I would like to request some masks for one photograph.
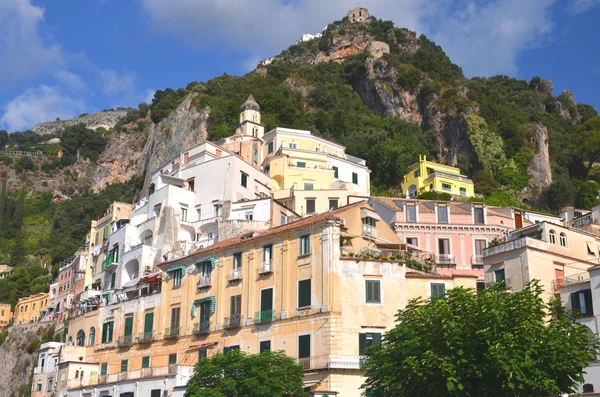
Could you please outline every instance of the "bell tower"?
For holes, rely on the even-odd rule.
[[[261,123],[261,118],[260,107],[251,94],[240,108],[240,122],[236,130],[236,135],[249,136],[262,139],[264,135],[264,127]]]

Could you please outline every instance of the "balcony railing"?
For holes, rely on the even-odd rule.
[[[565,277],[559,278],[552,282],[552,287],[554,291],[555,291],[563,287],[584,282],[590,279],[588,271],[583,273],[579,273]]]
[[[345,356],[324,355],[320,356],[314,356],[296,359],[297,362],[302,365],[305,370],[330,369],[360,369],[362,364],[367,360],[367,356]]]
[[[204,335],[209,333],[210,331],[210,321],[201,321],[201,322],[194,324],[194,331],[193,331],[195,335]]]
[[[456,261],[455,256],[454,254],[438,254],[440,255],[436,255],[436,263],[439,265],[444,265],[449,266],[456,265]]]
[[[132,335],[124,335],[126,336],[122,336],[119,338],[117,343],[119,347],[132,345],[131,344],[133,343],[133,339]]]
[[[240,328],[242,324],[242,322],[243,316],[239,315],[232,315],[234,316],[226,317],[224,319],[224,326],[223,324],[224,329],[231,329]]]
[[[272,260],[270,260],[263,262],[259,267],[259,274],[267,274],[273,272],[273,264]]]
[[[275,314],[274,310],[265,310],[261,311],[255,312],[254,319],[254,323],[257,324],[261,324],[273,322],[275,319]]]
[[[197,287],[199,289],[203,288],[207,288],[211,286],[211,277],[209,276],[203,276],[198,280]]]
[[[231,270],[228,276],[228,281],[232,281],[241,280],[242,278],[242,269],[241,267],[239,268],[235,268]]]
[[[482,267],[484,264],[483,259],[483,255],[474,255],[473,257],[472,255],[471,262],[472,266],[477,267]]]
[[[114,252],[108,255],[108,256],[102,263],[102,270],[109,270],[113,267],[115,267],[111,265],[116,264]]]
[[[140,343],[149,343],[153,341],[154,339],[154,335],[152,331],[148,332],[143,332],[138,335],[137,342]]]
[[[489,288],[493,286],[497,283],[499,283],[502,288],[509,290],[511,289],[511,286],[510,279],[505,279],[503,280],[491,282],[486,282],[485,284],[485,288]]]
[[[362,232],[363,236],[371,237],[376,238],[377,236],[377,231],[376,227],[371,225],[365,224],[363,224],[362,227]]]
[[[169,328],[166,328],[163,336],[164,336],[165,339],[174,338],[175,338],[179,337],[180,331],[180,327],[173,327]]]
[[[118,374],[118,381],[124,381],[129,379],[129,372],[125,371]]]

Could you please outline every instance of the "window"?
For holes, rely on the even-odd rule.
[[[297,161],[296,166],[296,167],[301,168],[306,168],[306,163],[304,162]]]
[[[451,191],[452,189],[452,188],[451,184],[443,183],[442,184],[442,190],[447,191]]]
[[[194,179],[190,179],[189,181],[188,179],[188,191],[193,191],[191,192],[195,191],[195,181]]]
[[[297,149],[298,145],[297,147],[297,143],[290,142],[288,145],[289,148],[292,149]]]
[[[38,380],[36,391],[41,392],[42,390],[43,385],[42,384],[41,379],[39,382]]]
[[[273,246],[271,245],[267,245],[263,247],[263,263],[271,263],[272,257],[272,250]]]
[[[196,264],[196,268],[199,275],[203,277],[210,276],[210,275],[212,271],[212,264],[211,260],[206,260]]]
[[[238,269],[242,267],[242,253],[235,253],[233,256],[233,269]]]
[[[484,212],[482,207],[475,207],[474,210],[475,220],[474,218],[475,224],[484,224]]]
[[[241,172],[241,185],[246,188],[247,187],[248,179],[248,174]]]
[[[364,355],[365,349],[371,346],[381,344],[381,333],[359,333],[359,355]]]
[[[338,199],[329,199],[329,208],[330,210],[339,208],[338,207]]]
[[[583,392],[584,393],[592,393],[594,392],[594,388],[593,384],[585,384],[582,386]]]
[[[168,355],[168,361],[169,365],[177,364],[177,353],[173,353]]]
[[[151,337],[153,332],[154,312],[146,312],[144,318],[144,340],[148,339],[147,338],[147,337]]]
[[[438,239],[438,254],[443,255],[448,255],[450,254],[450,250],[449,239]]]
[[[420,176],[420,170],[418,170],[414,171],[414,174],[413,174],[415,178],[421,177]]]
[[[495,282],[497,283],[501,283],[502,286],[505,286],[505,271],[504,269],[501,269],[494,271],[495,278]]]
[[[238,345],[231,345],[233,346],[225,347],[224,348],[223,353],[226,354],[234,350],[240,350],[240,346]]]
[[[334,178],[338,179],[339,177],[339,171],[338,167],[334,166],[331,168],[333,168],[334,174]]]
[[[357,184],[358,186],[358,174],[353,172],[352,175],[352,182],[353,184]]]
[[[563,232],[561,232],[559,238],[560,244],[562,247],[566,247],[567,245],[567,241],[566,234]]]
[[[124,337],[130,341],[132,340],[133,328],[133,319],[134,321],[133,315],[129,315],[125,317],[124,332]]]
[[[253,214],[251,213],[246,213],[245,215],[245,219],[248,221],[252,221],[253,219]]]
[[[204,348],[202,348],[198,350],[198,361],[202,360],[203,359],[207,358],[208,349]]]
[[[48,387],[47,389],[48,391],[52,391],[53,382],[52,379],[49,379],[48,382]]]
[[[592,297],[590,288],[585,290],[579,291],[571,294],[571,299],[572,309],[578,312],[583,316],[589,316],[593,315]]]
[[[261,353],[265,351],[270,351],[271,349],[271,341],[261,341],[259,345],[259,353]]]
[[[170,271],[170,272],[173,279],[173,287],[176,287],[181,286],[182,278],[183,274],[183,270],[180,268]]]
[[[214,217],[217,217],[221,215],[221,209],[222,207],[218,204],[214,204],[213,207],[214,213]]]
[[[310,335],[300,335],[298,338],[298,358],[306,358],[310,357],[311,353],[311,340]]]
[[[432,298],[435,297],[444,297],[445,295],[445,284],[443,283],[431,283],[430,286],[430,295]]]
[[[444,205],[440,206],[438,206],[438,222],[441,223],[448,223],[448,207]]]
[[[314,184],[312,183],[304,183],[304,190],[313,190],[314,186]]]
[[[128,369],[128,360],[124,359],[126,360],[121,360],[121,363],[120,372],[126,372]]]
[[[241,295],[230,296],[230,325],[240,324],[241,318]]]
[[[84,346],[85,344],[85,334],[83,330],[79,330],[77,333],[76,338],[76,346]]]
[[[285,215],[281,215],[280,218],[280,225],[285,225],[286,223],[286,219]]]
[[[108,371],[108,363],[102,363],[100,369],[100,375],[102,376],[107,375]]]
[[[305,308],[311,306],[311,279],[307,279],[305,280],[300,280],[298,283],[298,308]]]
[[[150,391],[152,392],[151,393],[150,397],[161,397],[162,395],[162,390],[160,389],[154,389]]]
[[[365,303],[381,303],[381,287],[380,280],[365,280]]]
[[[173,330],[177,330],[178,332],[180,321],[180,307],[175,307],[171,309],[171,322],[170,320],[171,334],[175,333],[173,331]]]
[[[113,334],[114,322],[112,321],[108,321],[103,324],[102,337],[102,343],[106,343],[114,341],[113,340]]]
[[[35,310],[36,309],[36,305],[37,304],[33,303],[32,308],[32,310]]]
[[[409,237],[407,238],[406,239],[406,243],[414,246],[418,246],[418,238],[413,237]]]
[[[465,196],[467,195],[467,191],[466,188],[462,187],[459,188],[460,196]]]
[[[45,360],[43,357],[41,361],[40,368],[41,368],[43,369],[45,365]]]
[[[154,206],[154,211],[153,209],[154,215],[156,217],[160,216],[161,210],[161,204],[158,204]]]
[[[197,220],[201,220],[202,218],[202,216],[201,207],[197,207],[199,208],[196,208],[197,216]]]
[[[300,237],[300,248],[299,255],[302,256],[309,255],[310,253],[310,235],[304,235]]]
[[[268,142],[268,146],[267,151],[269,154],[273,152],[274,148],[274,144],[272,140],[271,142]]]
[[[554,230],[550,230],[549,235],[550,243],[555,244],[556,244],[556,232]]]
[[[182,207],[181,210],[180,216],[180,220],[183,222],[187,222],[187,217],[188,209],[186,207]]]
[[[408,204],[410,205],[406,205],[406,221],[409,222],[416,222],[416,206],[413,204]]]
[[[312,214],[316,212],[316,208],[315,199],[306,199],[306,213],[308,214]]]
[[[315,151],[318,152],[322,151],[321,150],[320,147],[316,146],[318,147],[315,147]]]
[[[150,366],[150,356],[146,356],[142,357],[142,368],[149,368]]]

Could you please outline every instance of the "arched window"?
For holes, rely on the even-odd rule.
[[[590,393],[594,392],[594,386],[591,384],[584,384],[583,387],[583,393]]]
[[[549,235],[550,243],[552,244],[556,244],[556,232],[554,230],[550,230]]]
[[[79,370],[77,370],[75,374],[75,377],[76,379],[79,378]]]
[[[560,245],[564,247],[568,246],[567,245],[567,238],[565,233],[563,232],[561,232],[559,237]]]
[[[89,333],[88,345],[91,346],[95,345],[95,328],[93,327],[91,327]]]
[[[40,379],[37,383],[37,386],[36,391],[41,392],[42,390],[42,383]]]
[[[80,378],[83,378],[84,374],[84,373],[83,369],[80,373]]]
[[[85,344],[85,334],[83,330],[79,330],[77,334],[76,341],[76,345],[79,346],[84,346]]]

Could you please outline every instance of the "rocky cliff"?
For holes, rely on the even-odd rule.
[[[54,134],[63,128],[82,123],[88,128],[92,129],[101,128],[109,129],[114,127],[120,119],[127,115],[126,109],[121,111],[109,111],[96,113],[87,115],[71,120],[49,122],[38,124],[31,130],[40,135]]]

